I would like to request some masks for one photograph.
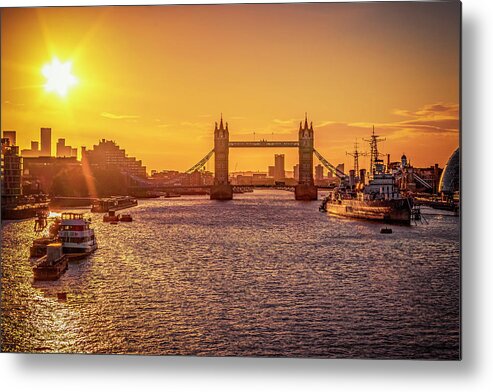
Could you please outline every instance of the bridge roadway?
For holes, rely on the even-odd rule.
[[[129,189],[134,190],[144,190],[167,191],[172,191],[188,189],[209,189],[213,186],[209,185],[166,185],[152,184],[154,185],[141,186],[130,186]],[[294,190],[295,185],[272,185],[268,184],[250,185],[231,185],[235,188],[264,188],[285,190],[287,189]],[[323,186],[315,186],[319,189],[332,189],[335,187]]]
[[[271,141],[262,140],[258,141],[229,141],[229,148],[242,148],[263,147],[299,147],[299,141]]]

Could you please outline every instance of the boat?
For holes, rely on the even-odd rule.
[[[132,216],[129,214],[122,214],[119,220],[119,221],[124,222],[132,222],[133,220]]]
[[[376,173],[366,186],[355,191],[345,188],[338,188],[334,191],[329,193],[320,207],[321,211],[327,211],[328,214],[341,216],[351,218],[371,220],[389,223],[395,223],[408,225],[411,223],[411,219],[413,208],[413,199],[402,195],[396,186],[394,176],[390,173]]]
[[[114,222],[118,222],[120,218],[120,214],[116,215],[114,210],[109,210],[108,213],[103,216],[103,222],[110,222],[110,223]]]
[[[386,228],[382,228],[380,231],[381,234],[392,234],[392,232],[393,232],[391,228],[385,227]]]
[[[181,194],[180,193],[166,192],[165,191],[164,198],[177,198],[181,197]]]
[[[58,240],[54,237],[41,237],[34,240],[33,239],[33,244],[30,248],[30,257],[33,258],[38,258],[44,256],[45,254],[46,256],[48,244],[49,245],[56,242]]]
[[[42,256],[46,255],[48,245],[58,241],[57,237],[60,225],[60,219],[56,218],[53,223],[49,226],[48,231],[49,232],[48,236],[44,236],[33,240],[33,244],[30,248],[30,258],[38,258]]]
[[[397,172],[391,170],[389,165],[385,166],[379,154],[377,144],[379,140],[373,127],[373,132],[369,140],[371,151],[370,175],[368,179],[368,184],[365,183],[365,175],[360,173],[361,179],[354,175],[348,176],[342,176],[339,187],[332,191],[325,197],[319,210],[334,215],[350,218],[362,219],[409,225],[416,211],[413,207],[413,199],[402,193],[397,184],[396,178]],[[358,173],[355,163],[354,174]]]
[[[47,250],[46,255],[39,258],[36,264],[33,268],[34,280],[41,281],[56,280],[68,269],[68,256],[62,253],[62,243],[57,242],[47,245]]]
[[[138,203],[136,198],[128,196],[112,196],[114,197],[97,199],[92,205],[91,212],[101,213],[105,212],[109,212],[111,210],[115,211],[136,206]]]
[[[62,244],[63,253],[67,254],[70,259],[76,259],[85,257],[97,249],[97,244],[94,233],[94,230],[90,228],[90,221],[85,219],[81,213],[75,213],[67,212],[61,214],[60,228],[58,234],[58,238]]]

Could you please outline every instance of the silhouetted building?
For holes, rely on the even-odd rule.
[[[54,179],[61,171],[80,166],[80,162],[75,157],[59,158],[48,156],[42,156],[38,157],[23,157],[23,166],[22,170],[23,174],[23,185],[26,190],[26,193],[40,193],[38,192],[50,193]]]
[[[337,170],[343,173],[345,172],[344,169],[344,163],[340,163],[342,164],[338,164],[336,167]]]
[[[147,177],[146,171],[146,167],[142,165],[142,161],[138,160],[134,157],[128,157],[124,149],[122,149],[113,141],[102,139],[98,145],[94,145],[92,150],[84,150],[82,161],[83,165],[87,163],[91,166],[96,166],[102,168],[106,168],[110,167],[117,168],[123,173],[133,176],[144,178]]]
[[[9,139],[10,146],[14,146],[17,145],[16,142],[16,131],[8,130],[7,131],[3,131],[3,138],[5,138]]]
[[[299,181],[299,164],[297,164],[293,166],[294,179],[297,181]]]
[[[25,149],[21,150],[21,153],[22,157],[38,157],[40,154],[39,146],[39,142],[37,141],[31,141],[31,148],[29,149]]]
[[[268,166],[268,176],[270,177],[274,177],[275,175],[275,166]]]
[[[319,181],[323,180],[324,176],[324,168],[321,164],[317,164],[319,165],[315,166],[315,180]]]
[[[56,157],[60,158],[65,157],[77,157],[77,149],[65,144],[65,140],[64,138],[60,138],[57,142],[56,147]]]
[[[440,179],[438,191],[445,194],[452,194],[460,191],[460,150],[458,147],[454,152],[449,158],[444,169]]]
[[[19,147],[10,144],[10,138],[1,138],[1,187],[2,207],[16,205],[22,193],[21,186],[21,158],[19,155]]]
[[[275,181],[283,181],[285,178],[285,155],[283,154],[275,154],[274,178]]]
[[[43,156],[51,156],[51,128],[41,128],[40,132],[41,140],[41,146],[40,155]]]

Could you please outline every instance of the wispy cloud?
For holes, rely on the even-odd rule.
[[[295,119],[288,119],[284,120],[280,119],[274,119],[273,122],[277,124],[286,125],[290,125],[294,124],[299,120]]]
[[[104,112],[100,113],[100,115],[105,118],[112,119],[118,119],[116,120],[125,119],[137,119],[141,117],[137,115],[131,115],[123,114],[123,115],[106,112]]]

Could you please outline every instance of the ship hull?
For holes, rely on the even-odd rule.
[[[344,200],[329,201],[326,205],[326,209],[328,214],[356,219],[361,219],[409,225],[411,221],[411,210],[412,202],[408,199],[382,200],[368,201],[348,200]]]

